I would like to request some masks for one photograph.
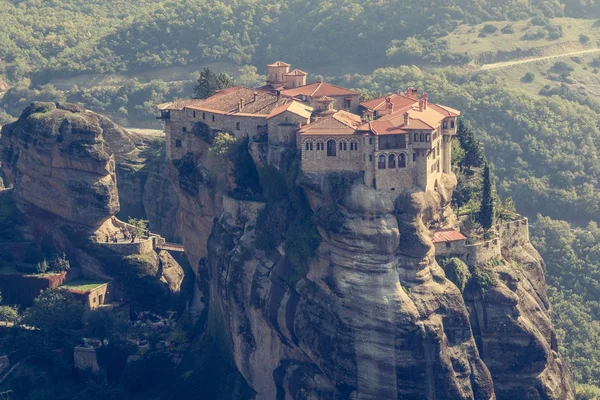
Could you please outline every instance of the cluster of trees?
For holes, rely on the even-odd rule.
[[[420,3],[404,0],[386,0],[367,6],[358,0],[346,0],[342,6],[336,1],[295,0],[273,4],[270,0],[228,2],[224,1],[190,0],[175,2],[157,2],[149,0],[98,2],[84,2],[77,0],[45,3],[34,0],[18,1],[0,0],[0,23],[4,28],[0,34],[0,56],[6,63],[1,72],[14,82],[31,75],[37,83],[45,83],[51,78],[81,73],[113,73],[202,62],[225,61],[239,65],[265,62],[263,58],[284,57],[292,61],[317,65],[338,64],[356,60],[354,54],[358,47],[365,67],[373,67],[386,61],[386,50],[401,47],[410,48],[410,43],[398,46],[397,40],[412,37],[419,40],[444,36],[460,23],[478,23],[489,20],[525,19],[537,15],[549,17],[563,16],[600,16],[600,11],[587,0],[546,0],[535,2],[500,2],[489,0],[458,0],[451,4],[442,0]],[[453,57],[444,57],[444,49],[426,48],[426,54],[438,53],[433,59],[448,62]],[[416,54],[411,52],[405,61]]]

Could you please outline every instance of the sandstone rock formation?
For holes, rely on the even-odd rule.
[[[444,176],[438,192],[380,192],[364,187],[360,177],[319,174],[298,177],[321,239],[314,256],[303,266],[296,265],[294,254],[286,252],[286,238],[295,237],[292,207],[299,197],[269,199],[266,212],[257,214],[256,202],[235,201],[236,207],[222,208],[223,186],[209,189],[203,182],[190,191],[188,181],[182,179],[182,171],[200,173],[205,167],[202,153],[170,167],[170,179],[178,198],[177,225],[193,266],[198,265],[198,291],[204,302],[198,309],[208,313],[208,319],[223,319],[236,366],[260,399],[574,399],[573,379],[557,351],[545,287],[543,262],[528,241],[502,243],[503,263],[470,266],[496,275],[499,282],[484,290],[474,277],[463,294],[448,278],[437,262],[427,224],[456,225],[456,219],[448,206],[456,181],[453,175]],[[266,157],[260,146],[252,145],[252,156],[261,168]],[[265,231],[265,215],[284,228]],[[290,176],[289,166],[277,165],[278,169]],[[264,237],[276,244],[265,249]],[[209,229],[211,233],[206,248],[204,244]],[[218,217],[213,225],[211,216]]]
[[[18,120],[3,127],[1,132],[0,149],[2,168],[9,182],[14,185],[16,200],[23,204],[33,206],[74,223],[95,228],[119,210],[119,205],[115,171],[115,159],[109,148],[104,136],[107,124],[105,119],[78,106],[67,104],[41,103],[37,102],[26,108]]]

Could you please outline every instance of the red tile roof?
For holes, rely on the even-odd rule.
[[[294,69],[294,70],[288,73],[286,73],[286,76],[305,76],[309,74],[303,71],[298,69]]]
[[[280,106],[291,102],[291,99],[283,97],[279,98],[274,94],[264,91],[251,89],[237,85],[236,87],[225,89],[218,92],[206,99],[200,100],[196,100],[191,104],[186,105],[185,108],[202,111],[207,111],[212,113],[233,114],[251,116],[267,116],[275,109]],[[244,104],[241,110],[239,108],[240,100],[244,99]]]
[[[359,95],[359,92],[348,89],[328,83],[319,81],[295,88],[283,90],[281,91],[281,95],[290,97],[303,96],[311,97],[332,96],[355,95]]]
[[[337,112],[326,115],[309,124],[308,124],[303,127],[299,131],[301,135],[350,135],[357,134],[357,128],[361,122],[359,116],[345,111],[337,111]]]
[[[451,229],[441,230],[434,232],[433,239],[433,243],[437,243],[446,242],[466,240],[467,238],[462,234],[458,231]]]
[[[296,101],[292,101],[286,104],[285,104],[273,109],[267,118],[268,119],[272,118],[284,112],[288,111],[298,115],[307,119],[311,116],[313,109],[312,107],[308,106],[303,103]]]
[[[281,61],[276,61],[275,63],[269,64],[268,63],[267,67],[288,67],[292,65]]]

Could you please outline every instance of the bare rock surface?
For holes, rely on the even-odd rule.
[[[3,127],[0,140],[0,151],[3,171],[15,188],[14,194],[17,201],[34,206],[71,222],[91,227],[97,227],[119,210],[119,205],[115,169],[115,159],[104,136],[105,130],[109,131],[110,127],[104,118],[75,105],[37,102],[26,108],[18,120]]]

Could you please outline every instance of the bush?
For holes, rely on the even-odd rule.
[[[541,16],[536,16],[531,19],[531,23],[535,26],[545,26],[549,25],[549,23],[546,19]]]
[[[496,32],[497,32],[498,28],[495,26],[491,24],[487,24],[482,27],[481,32],[488,34],[492,34]]]
[[[457,286],[462,293],[471,277],[471,274],[467,265],[461,260],[455,257],[448,260],[443,266],[446,273],[447,278]]]
[[[567,62],[563,61],[557,61],[549,70],[549,72],[560,74],[565,74],[567,75],[574,70]]]
[[[65,272],[69,270],[70,268],[70,263],[66,256],[67,255],[63,252],[62,254],[56,254],[53,259],[51,263],[51,270],[57,272]]]
[[[510,24],[505,26],[501,29],[501,32],[504,34],[512,34],[514,33],[514,29],[513,25]]]
[[[600,400],[600,388],[592,385],[583,384],[581,385],[576,385],[576,400]]]
[[[590,37],[584,34],[580,34],[579,38],[579,42],[582,44],[586,44],[590,41]]]
[[[0,306],[0,321],[3,322],[16,323],[19,319],[19,315],[17,309],[9,306]]]
[[[486,292],[490,287],[497,286],[499,283],[499,279],[497,274],[494,270],[486,269],[480,267],[475,268],[470,282],[473,282],[482,294]]]
[[[45,259],[42,261],[37,263],[37,273],[41,274],[46,273],[49,269],[50,267],[47,261]]]
[[[521,79],[521,82],[526,83],[532,83],[535,79],[535,74],[531,72],[527,72]]]
[[[317,225],[321,227],[328,232],[338,233],[342,233],[346,230],[344,228],[345,218],[343,214],[335,204],[329,204],[331,205],[324,206],[318,209],[314,216],[314,220]]]

